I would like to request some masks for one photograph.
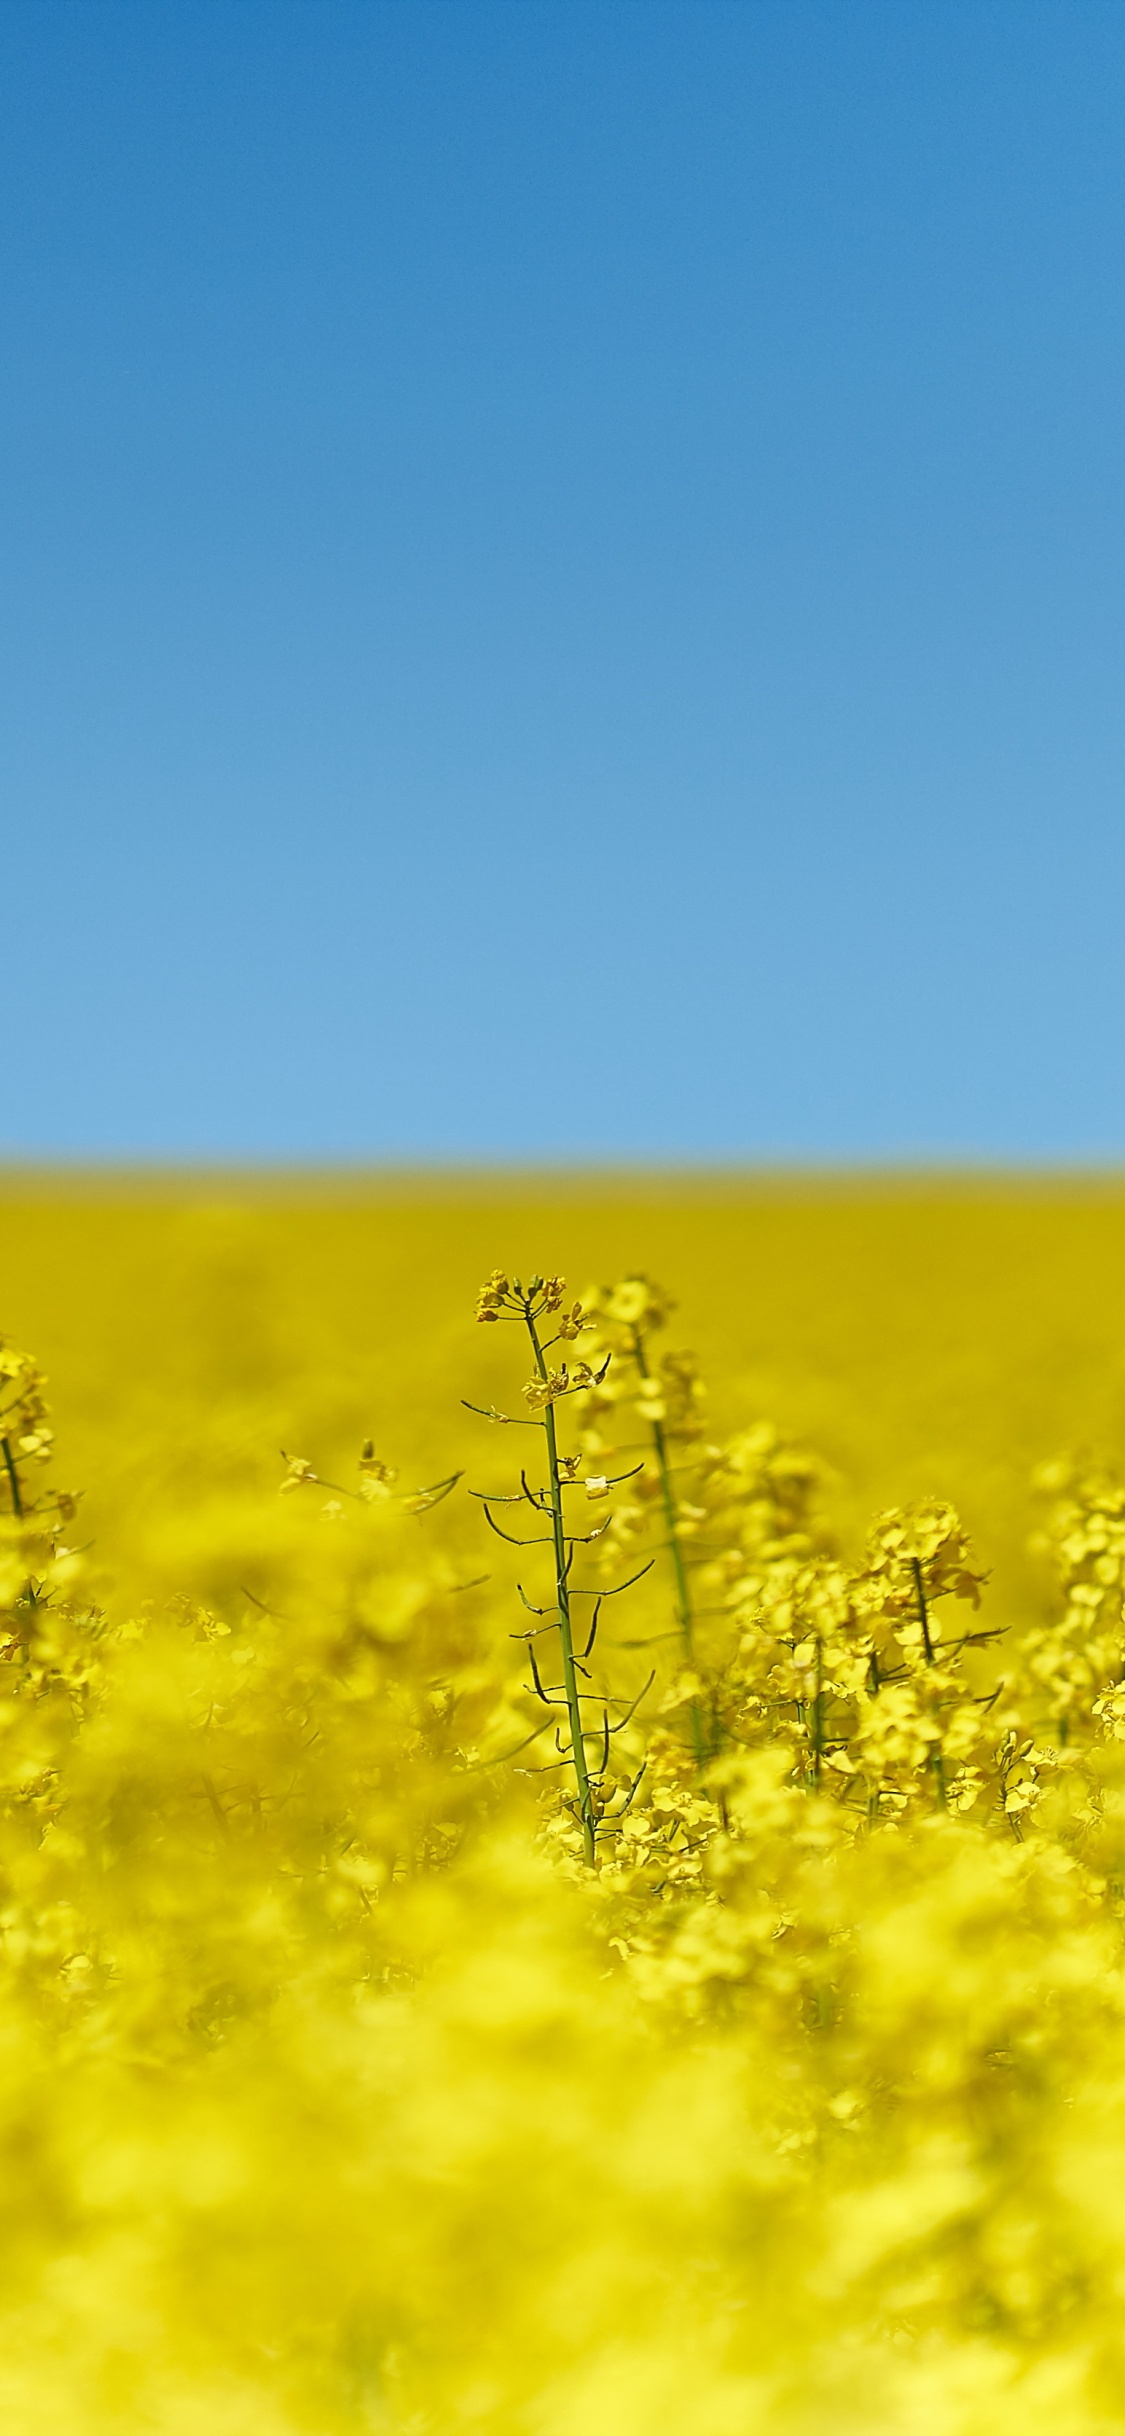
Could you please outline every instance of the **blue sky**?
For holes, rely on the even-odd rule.
[[[1125,10],[1114,4],[833,0],[0,0],[0,520],[5,1008],[0,1148],[13,1155],[259,1158],[1116,1159],[1125,1154],[1125,684]]]

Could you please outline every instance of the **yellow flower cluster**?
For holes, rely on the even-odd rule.
[[[106,1381],[106,1490],[92,1477],[88,1505],[49,1487],[50,1419],[35,1362],[0,1347],[0,2240],[0,2413],[17,2436],[577,2436],[605,2422],[619,2435],[1104,2436],[1120,2422],[1125,2271],[1125,1486],[1091,1463],[1049,1467],[1039,1545],[1055,1577],[1026,1613],[997,1601],[952,1504],[918,1495],[878,1515],[863,1544],[831,1525],[831,1469],[679,1349],[656,1349],[673,1305],[647,1277],[572,1297],[561,1277],[490,1277],[479,1316],[517,1328],[429,1336],[420,1288],[415,1366],[364,1380],[368,1427],[342,1354],[284,1379],[233,1230],[217,1230],[211,1340],[194,1287],[125,1420]]]

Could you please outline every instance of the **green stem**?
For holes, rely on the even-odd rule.
[[[915,1556],[910,1559],[915,1588],[926,1662],[932,1666],[936,1660],[929,1625],[928,1608],[920,1559]],[[935,1746],[931,1754],[931,1765],[935,1778],[939,1807],[945,1811],[947,1803],[944,1756],[940,1748]]]
[[[931,1666],[934,1662],[934,1652],[929,1625],[928,1609],[920,1560],[914,1556],[909,1559],[913,1577],[926,1661]]]
[[[654,1417],[650,1423],[660,1482],[668,1545],[675,1582],[675,1612],[685,1655],[690,1663],[694,1661],[694,1620],[688,1576],[678,1530],[678,1511],[663,1423]],[[708,1741],[698,1699],[692,1698],[691,1709],[693,1740],[697,1764],[702,1764],[709,1755]],[[640,1376],[647,1381],[651,1378],[643,1337],[638,1328],[632,1330],[634,1359]]]
[[[821,1781],[823,1742],[823,1644],[818,1634],[817,1639],[816,1676],[816,1688],[813,1706],[813,1779],[815,1788],[819,1790]]]
[[[678,1514],[663,1424],[655,1417],[650,1424],[657,1460],[668,1539],[676,1587],[676,1613],[686,1655],[693,1657],[693,1613],[686,1568],[678,1532]],[[639,1330],[632,1331],[634,1356],[640,1376],[647,1381],[651,1378],[643,1340]]]
[[[554,1409],[550,1401],[545,1407],[543,1423],[547,1448],[556,1579],[556,1591],[564,1686],[571,1742],[571,1756],[577,1781],[585,1860],[593,1868],[596,1859],[595,1842],[596,1827],[593,1794],[586,1763],[580,1695],[575,1664],[569,1598],[566,1536]],[[524,1314],[540,1379],[546,1384],[549,1374],[532,1311],[526,1306]]]
[[[11,1492],[13,1512],[17,1519],[22,1519],[24,1511],[19,1476],[11,1448],[9,1438],[5,1435],[0,1443]]]

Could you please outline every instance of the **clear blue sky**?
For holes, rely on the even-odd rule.
[[[7,1154],[338,1157],[1122,1158],[1125,1148],[1125,7],[1069,0],[0,0],[3,969],[0,1145]]]

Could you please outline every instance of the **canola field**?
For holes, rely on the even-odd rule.
[[[1118,1181],[8,1178],[0,1191],[0,2243],[0,2422],[17,2436],[493,2436],[1009,2436],[1108,2436],[1125,2422],[1125,1190]]]

